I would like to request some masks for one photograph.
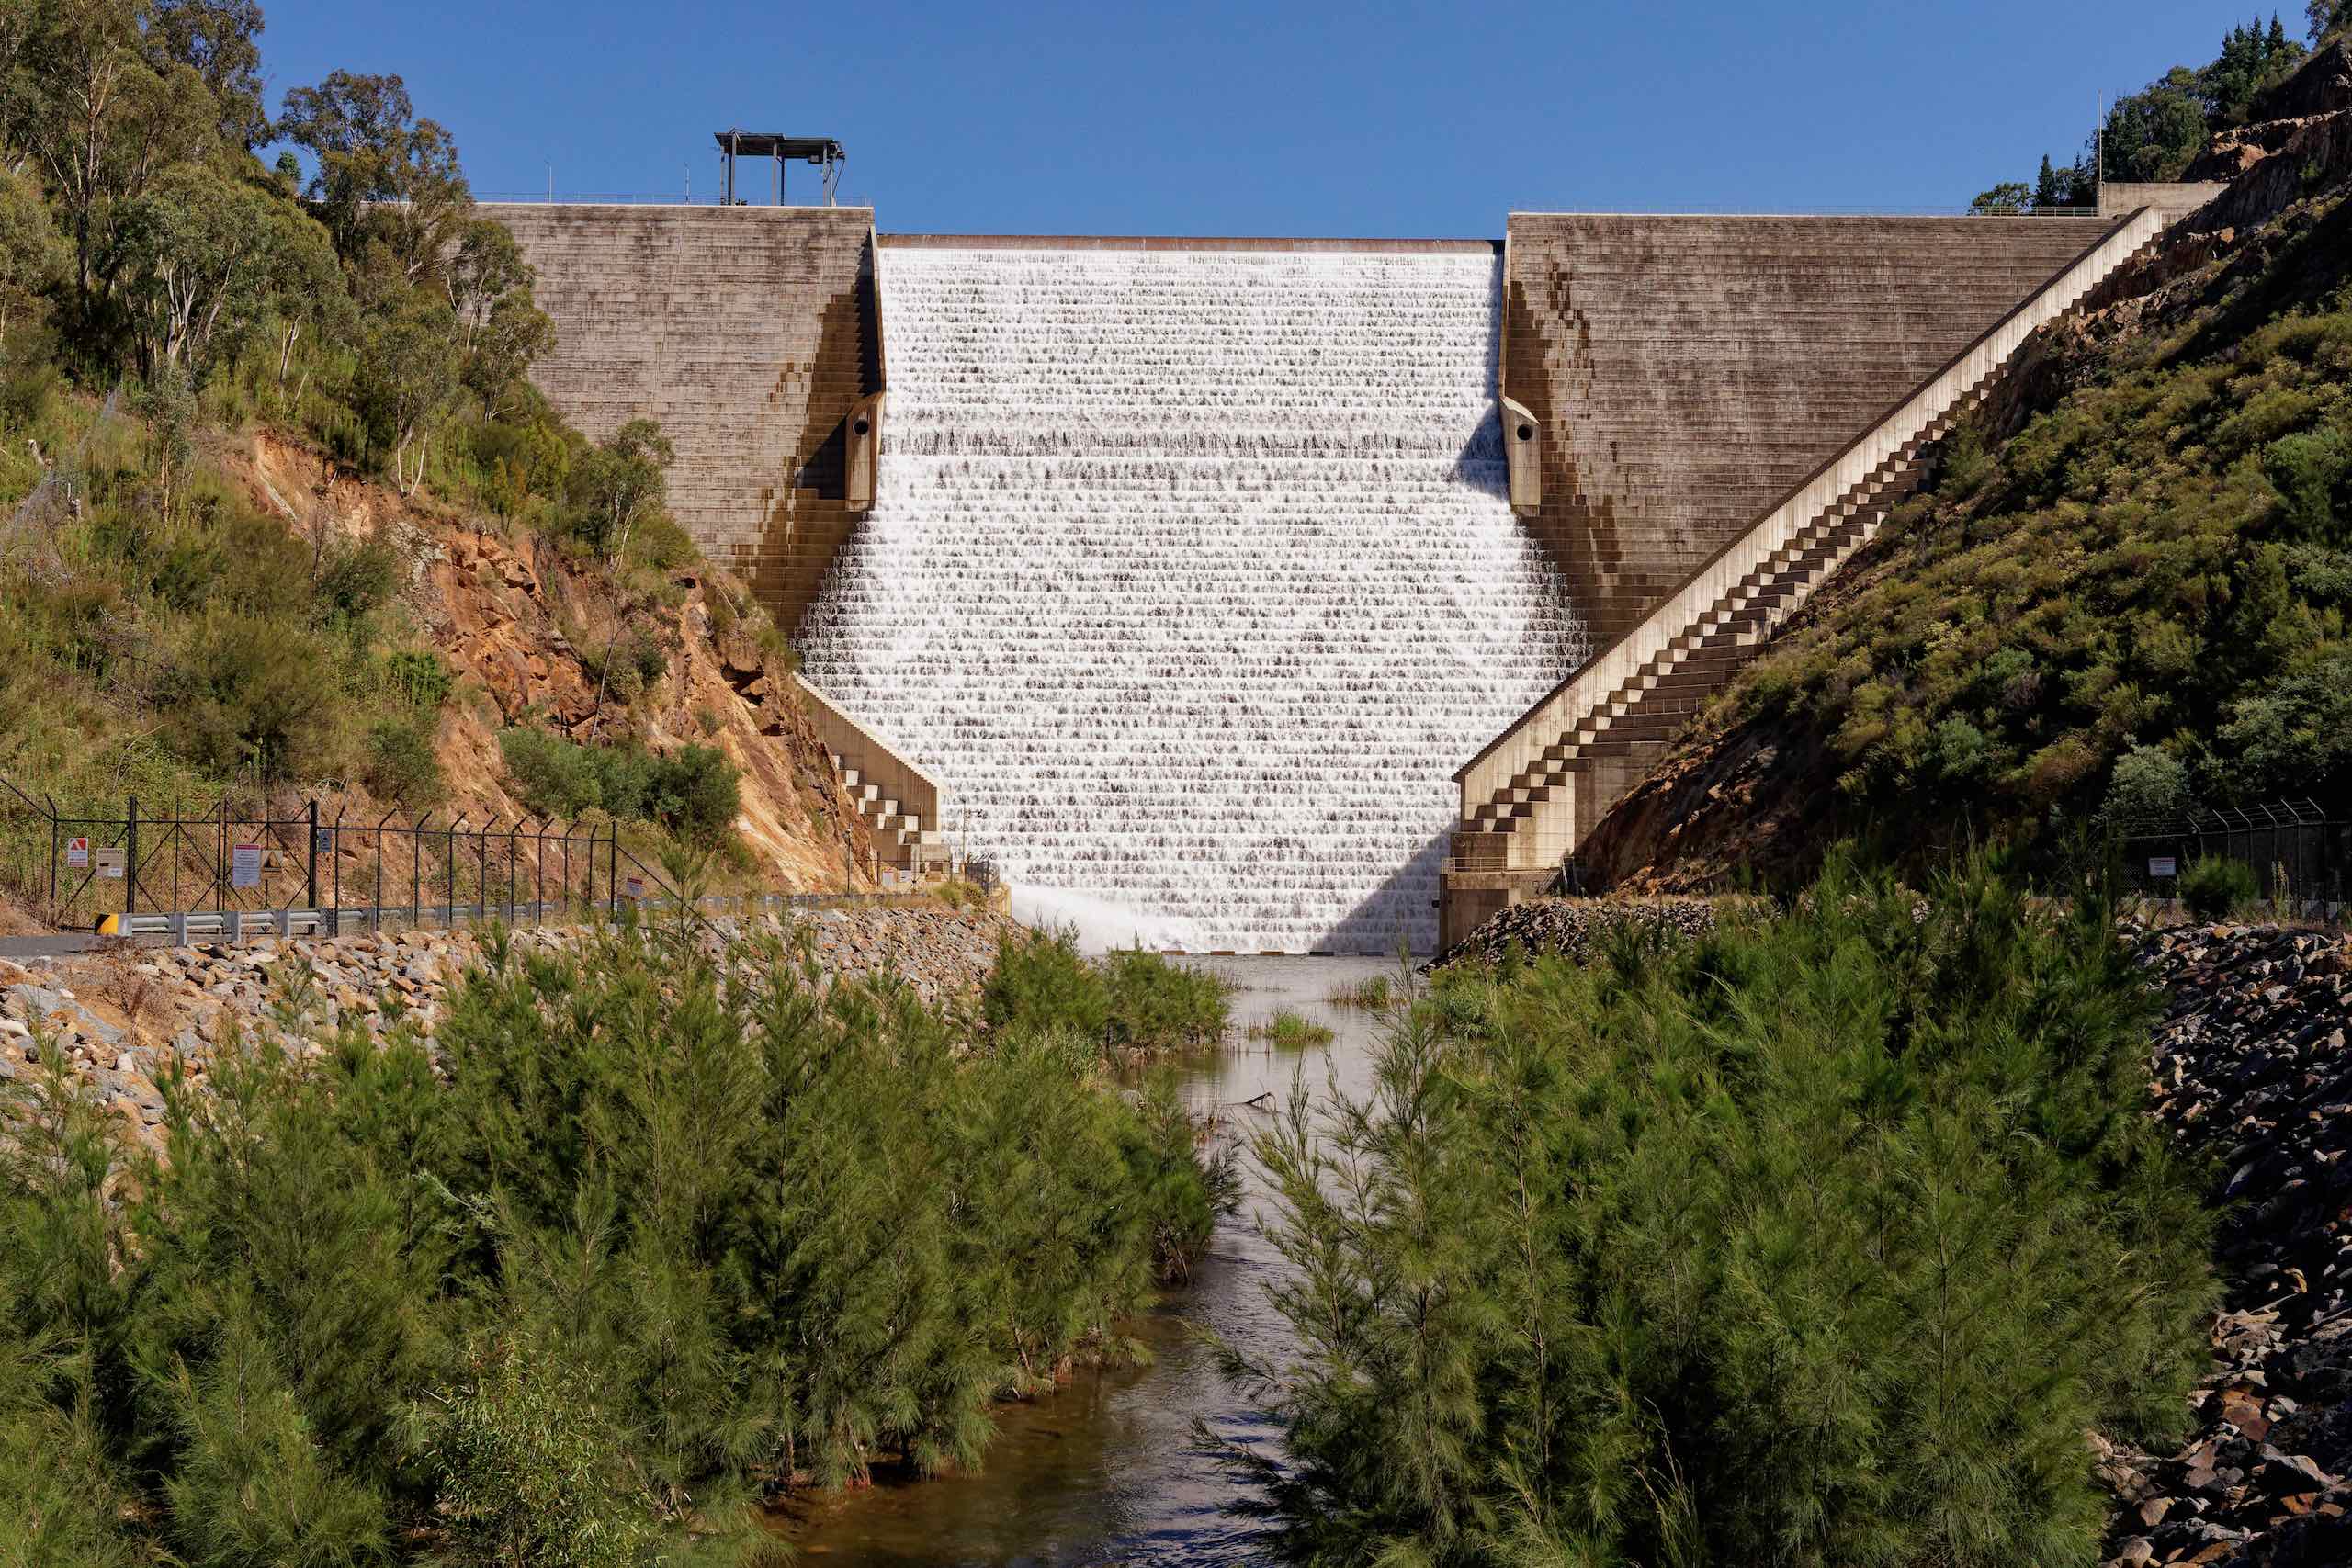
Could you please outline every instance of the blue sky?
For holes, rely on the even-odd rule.
[[[1452,5],[893,3],[818,5],[573,0],[265,0],[270,100],[335,68],[402,74],[419,108],[453,130],[478,193],[543,192],[571,193],[717,191],[713,130],[728,125],[840,139],[850,153],[842,190],[894,231],[1493,236],[1510,209],[1820,210],[1958,206],[1997,177],[2028,177],[2045,149],[2064,159],[2088,132],[2098,91],[2132,90],[2171,65],[2210,60],[2238,7],[2184,0],[1872,4]],[[801,165],[795,198],[814,195],[816,172]]]

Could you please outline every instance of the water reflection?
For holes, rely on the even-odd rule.
[[[1261,1198],[1253,1181],[1240,1214],[1221,1227],[1190,1289],[1131,1328],[1156,1356],[1151,1366],[1083,1373],[1055,1395],[1000,1410],[1000,1433],[982,1472],[927,1480],[884,1479],[869,1490],[797,1503],[778,1526],[814,1558],[829,1564],[905,1565],[1137,1563],[1198,1565],[1260,1562],[1249,1524],[1227,1514],[1236,1484],[1193,1445],[1195,1417],[1227,1439],[1269,1446],[1277,1435],[1235,1397],[1192,1328],[1203,1323],[1253,1356],[1283,1361],[1292,1338],[1267,1302],[1264,1285],[1283,1261],[1251,1223]],[[1379,959],[1255,958],[1193,960],[1236,981],[1234,1049],[1187,1068],[1186,1096],[1196,1113],[1218,1113],[1228,1132],[1246,1135],[1264,1116],[1246,1103],[1269,1091],[1278,1100],[1299,1072],[1318,1090],[1329,1080],[1353,1094],[1364,1090],[1377,1021],[1361,1010],[1330,1006],[1331,992],[1396,966]],[[1283,1053],[1242,1038],[1244,1030],[1286,1007],[1332,1027],[1330,1045]]]

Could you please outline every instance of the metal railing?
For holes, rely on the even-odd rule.
[[[401,820],[398,808],[360,820],[340,807],[328,817],[315,798],[284,815],[237,809],[227,793],[201,814],[152,810],[127,795],[120,815],[74,812],[0,775],[0,888],[58,931],[96,931],[173,941],[239,940],[256,935],[334,935],[401,927],[557,924],[639,909],[691,908],[702,917],[801,912],[829,908],[931,906],[935,900],[907,873],[871,891],[856,891],[849,866],[841,892],[689,894],[681,876],[632,852],[613,822],[571,824],[537,816],[473,825],[463,816]]]
[[[144,809],[136,795],[126,796],[120,814],[67,809],[0,777],[0,882],[60,930],[125,926],[142,915],[237,916],[254,922],[302,910],[358,917],[374,928],[390,919],[423,923],[528,908],[537,919],[558,911],[614,903],[652,874],[620,845],[615,824],[568,824],[537,816],[474,823],[466,818],[402,819],[397,807],[371,819],[353,819],[344,808],[328,817],[315,798],[285,814],[238,808],[227,793],[202,813]]]

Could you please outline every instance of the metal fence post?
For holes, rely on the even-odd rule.
[[[135,913],[139,862],[137,798],[134,793],[127,799],[124,908],[126,929],[130,923],[128,917]]]
[[[608,843],[608,888],[607,893],[612,916],[617,917],[619,907],[619,885],[617,872],[617,822],[611,827]]]
[[[317,801],[314,797],[308,802],[306,812],[308,840],[306,856],[307,904],[314,913],[321,908],[318,886],[318,844],[319,835]]]

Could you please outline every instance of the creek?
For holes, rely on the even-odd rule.
[[[1254,1359],[1283,1362],[1295,1340],[1265,1293],[1284,1263],[1256,1225],[1267,1195],[1246,1158],[1243,1202],[1221,1225],[1191,1282],[1127,1328],[1152,1354],[1148,1365],[1082,1371],[1054,1394],[999,1407],[999,1433],[980,1471],[926,1479],[883,1473],[866,1489],[793,1500],[777,1526],[813,1561],[846,1568],[1132,1563],[1190,1568],[1264,1561],[1250,1523],[1228,1513],[1243,1490],[1193,1439],[1196,1419],[1222,1438],[1270,1451],[1279,1436],[1219,1374],[1213,1351],[1197,1335],[1204,1325]],[[1244,957],[1192,959],[1236,983],[1229,1048],[1183,1064],[1184,1094],[1195,1115],[1216,1115],[1218,1137],[1245,1139],[1267,1116],[1247,1103],[1261,1094],[1279,1101],[1297,1074],[1320,1096],[1329,1084],[1357,1096],[1368,1087],[1378,1016],[1328,1002],[1332,991],[1379,973],[1396,976],[1395,961],[1365,958]],[[1331,1043],[1300,1050],[1276,1050],[1245,1033],[1283,1007],[1331,1027]]]

